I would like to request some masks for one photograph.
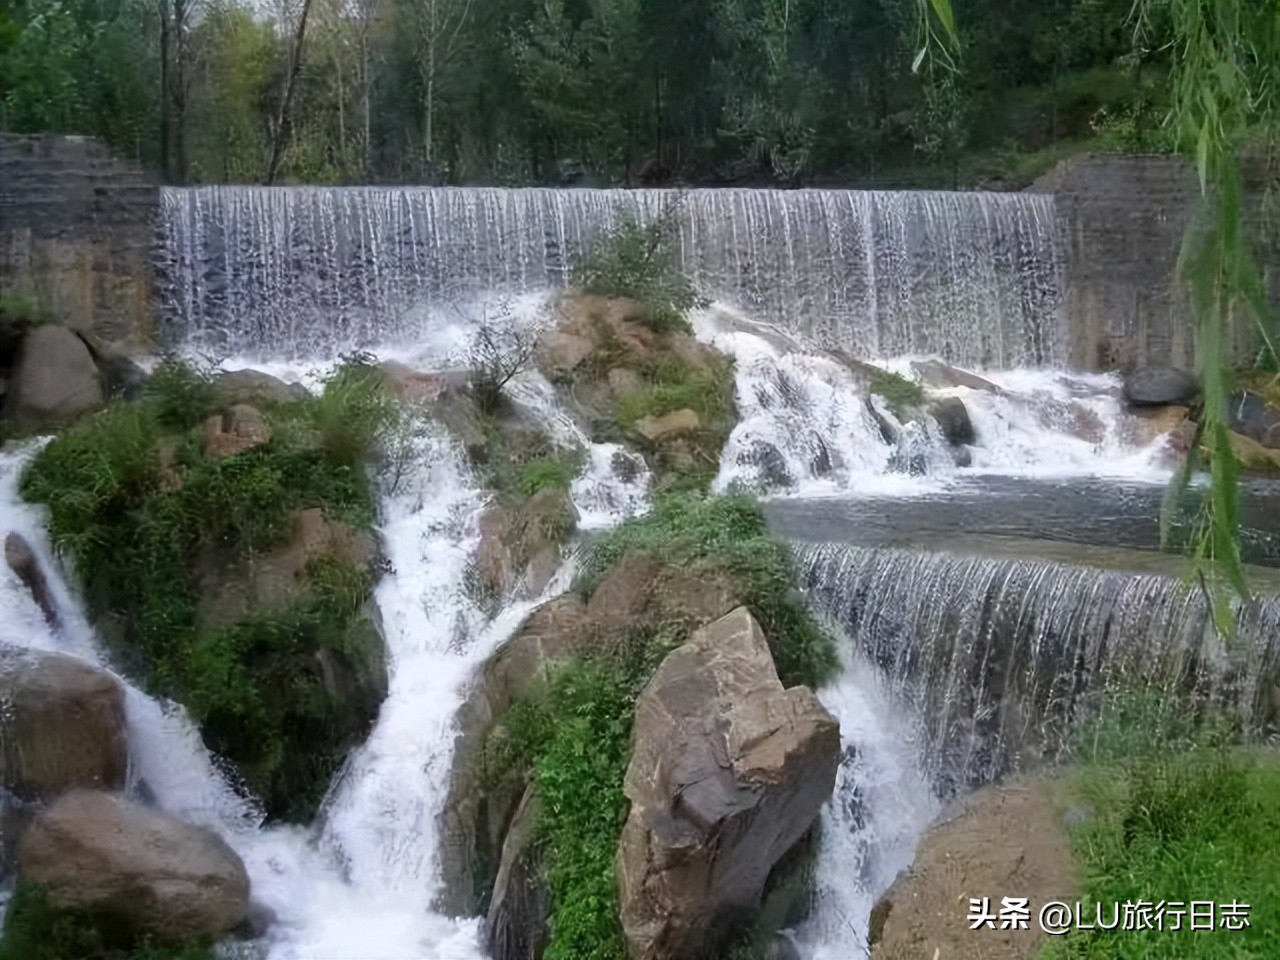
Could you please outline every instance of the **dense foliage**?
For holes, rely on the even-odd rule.
[[[210,942],[168,943],[138,937],[134,931],[124,930],[85,911],[60,910],[51,905],[44,889],[25,883],[18,883],[11,896],[5,913],[3,935],[0,939],[0,960],[212,960],[215,952]]]
[[[1134,959],[1176,956],[1188,960],[1270,956],[1280,919],[1280,873],[1262,852],[1280,849],[1280,761],[1272,749],[1253,750],[1233,745],[1229,724],[1153,694],[1128,693],[1114,699],[1099,721],[1082,737],[1073,787],[1093,816],[1074,830],[1073,845],[1084,872],[1085,916],[1101,904],[1103,920],[1110,923],[1112,904],[1140,901],[1182,903],[1198,899],[1249,904],[1247,929],[1194,930],[1185,918],[1180,931],[1153,929],[1076,930],[1048,947],[1044,960],[1098,960],[1121,956]]]
[[[314,653],[325,650],[356,657],[368,641],[361,610],[373,587],[370,574],[332,558],[316,558],[306,568],[306,590],[284,610],[254,611],[237,622],[217,627],[201,622],[199,556],[231,559],[269,550],[290,537],[294,512],[314,506],[359,528],[372,522],[373,500],[362,462],[389,412],[369,371],[354,365],[340,368],[317,400],[271,409],[272,436],[268,444],[222,459],[206,456],[197,426],[215,406],[207,379],[186,367],[169,363],[152,376],[144,401],[114,405],[60,435],[39,453],[21,482],[24,497],[48,505],[50,533],[55,546],[69,558],[118,661],[146,679],[149,689],[185,703],[214,750],[232,759],[271,813],[304,818],[318,801],[340,757],[330,704],[314,668]]]
[[[862,180],[951,183],[1036,174],[1061,143],[1150,148],[1168,144],[1159,120],[1168,95],[1168,16],[1154,16],[1152,33],[1135,47],[1128,0],[969,0],[956,4],[960,69],[942,79],[914,73],[917,21],[913,0],[415,0],[17,0],[0,10],[0,128],[93,134],[165,171],[175,181],[256,182],[278,165],[280,179],[313,181],[558,182],[583,176],[610,182],[668,182],[673,179],[806,181],[831,175]]]

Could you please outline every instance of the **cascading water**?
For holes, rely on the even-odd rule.
[[[681,263],[703,292],[822,345],[865,357],[936,353],[954,362],[993,368],[1051,365],[1065,359],[1065,331],[1058,311],[1062,271],[1052,199],[1048,195],[804,190],[586,190],[443,188],[290,188],[211,187],[163,190],[161,240],[162,313],[186,341],[226,354],[335,356],[344,350],[415,338],[461,304],[562,286],[578,253],[596,232],[625,216],[644,223],[669,215],[678,231]]]
[[[1218,635],[1204,591],[1174,578],[1039,561],[819,544],[800,549],[803,576],[814,604],[850,637],[855,648],[876,663],[900,697],[925,718],[923,753],[928,774],[947,790],[991,782],[1011,769],[1057,757],[1108,683],[1151,688],[1174,703],[1193,696],[1217,704],[1237,716],[1244,731],[1257,735],[1277,722],[1273,688],[1280,673],[1280,597],[1262,594],[1239,606],[1237,634],[1228,641]]]

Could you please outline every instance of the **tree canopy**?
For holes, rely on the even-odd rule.
[[[940,77],[918,62],[916,0],[120,0],[15,0],[0,11],[0,128],[90,134],[161,170],[172,182],[353,182],[662,184],[676,182],[911,184],[949,187],[1029,179],[1071,146],[1161,150],[1175,140],[1161,122],[1169,100],[1173,34],[1167,17],[1154,8],[1136,45],[1130,0],[956,0],[956,69]]]

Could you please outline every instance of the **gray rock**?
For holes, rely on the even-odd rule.
[[[128,768],[128,750],[123,687],[111,674],[70,656],[24,649],[0,642],[0,718],[3,722],[3,733],[0,737],[0,787],[22,800],[49,800],[70,789],[83,786],[114,790],[124,786]]]
[[[492,898],[486,921],[486,940],[491,960],[536,960],[541,957],[547,942],[547,920],[550,914],[551,900],[542,869],[535,834],[537,819],[540,806],[535,789],[528,786],[506,832]]]
[[[785,489],[794,485],[794,480],[789,471],[784,457],[776,447],[763,441],[756,441],[749,450],[744,452],[739,459],[740,464],[755,466],[761,483],[768,489]]]
[[[80,789],[67,794],[43,812],[26,831],[19,852],[19,878],[44,887],[52,904],[58,908],[88,910],[140,935],[176,940],[223,933],[245,921],[248,910],[249,881],[243,862],[217,834],[131,802],[118,795]]]
[[[34,601],[40,608],[47,623],[56,627],[59,622],[57,610],[45,576],[38,559],[31,545],[20,534],[11,531],[5,538],[4,553],[6,562],[30,592]]]
[[[838,724],[806,687],[783,690],[762,632],[744,606],[701,629],[665,658],[636,702],[632,754],[623,786],[632,806],[619,843],[618,870],[621,920],[632,960],[651,960],[716,955],[733,926],[759,909],[766,881],[775,864],[810,828],[833,789],[840,753]]]
[[[275,377],[257,370],[246,369],[221,373],[212,379],[213,394],[219,404],[227,407],[239,404],[256,405],[302,402],[310,396],[305,386],[295,383],[287,384]]]
[[[911,368],[925,386],[937,389],[945,389],[959,387],[995,393],[1003,392],[997,385],[975,374],[934,358],[920,361],[912,361]]]
[[[1194,376],[1184,370],[1172,367],[1153,367],[1138,367],[1124,377],[1123,394],[1127,402],[1133,406],[1188,405],[1199,393],[1199,386]]]
[[[936,400],[929,405],[929,412],[938,424],[944,436],[952,446],[966,446],[976,443],[976,434],[966,406],[960,398],[949,397]]]
[[[1230,395],[1227,409],[1228,425],[1229,429],[1250,439],[1269,449],[1280,449],[1280,411],[1268,404],[1262,396],[1248,391],[1237,391]]]
[[[25,336],[5,402],[4,411],[6,417],[31,426],[50,426],[66,424],[103,404],[103,393],[99,373],[88,347],[75,333],[65,327],[49,324],[31,329]]]
[[[96,361],[101,376],[104,393],[108,398],[133,401],[142,397],[147,378],[147,372],[127,354],[117,351],[106,351],[98,354]]]

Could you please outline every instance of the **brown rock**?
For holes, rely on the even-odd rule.
[[[372,562],[375,548],[371,536],[340,521],[326,517],[320,508],[311,508],[294,514],[292,535],[287,543],[269,552],[229,561],[213,548],[197,555],[196,570],[199,593],[198,609],[203,623],[212,626],[225,626],[239,619],[252,607],[279,609],[300,596],[305,586],[305,572],[308,561],[321,556],[332,556],[353,566],[364,568]]]
[[[49,800],[74,787],[122,788],[129,768],[123,686],[111,675],[80,660],[61,654],[28,650],[0,643],[0,721],[4,721],[0,742],[0,785],[22,800]]]
[[[592,339],[588,336],[557,330],[551,330],[544,333],[539,337],[536,349],[540,367],[554,380],[570,375],[593,353],[595,348]]]
[[[1264,446],[1253,438],[1234,432],[1230,432],[1230,443],[1238,464],[1245,471],[1266,475],[1280,475],[1280,449],[1274,449]]]
[[[55,627],[59,620],[54,602],[45,576],[38,559],[31,545],[18,532],[10,532],[5,538],[4,553],[6,562],[30,592],[34,601],[40,608],[47,623]]]
[[[119,795],[78,789],[65,795],[39,816],[24,835],[19,854],[20,879],[44,887],[53,906],[101,913],[131,930],[166,940],[177,940],[223,933],[245,920],[248,904],[249,880],[240,858],[214,833],[128,801]]]
[[[615,400],[619,399],[637,391],[643,386],[643,381],[639,374],[629,368],[615,367],[608,371],[607,381],[610,392]]]
[[[936,956],[984,960],[1028,960],[1037,956],[1044,939],[1032,915],[1028,930],[969,929],[969,899],[987,897],[997,913],[1003,896],[1027,897],[1033,907],[1055,900],[1072,902],[1078,897],[1079,885],[1062,818],[1052,800],[1052,782],[1036,782],[983,789],[967,800],[959,814],[934,827],[919,845],[913,865],[901,875],[872,911],[873,960],[917,960]]]
[[[690,641],[667,656],[637,700],[631,760],[623,786],[632,806],[620,840],[618,865],[621,919],[632,959],[713,956],[733,926],[758,910],[766,879],[776,863],[810,828],[833,789],[839,757],[839,726],[806,687],[782,688],[761,630],[744,607],[695,632]]]
[[[305,387],[297,383],[287,383],[261,371],[249,369],[219,373],[212,381],[212,392],[217,402],[225,408],[243,404],[261,406],[282,403],[295,403],[307,400],[310,395]]]
[[[644,417],[636,423],[636,430],[652,442],[656,442],[685,433],[697,431],[702,424],[696,412],[685,408],[656,417],[652,416]]]
[[[245,404],[236,404],[222,414],[211,417],[204,424],[205,453],[212,458],[222,458],[235,455],[269,443],[272,431],[262,413],[255,407]]]
[[[1169,406],[1141,407],[1130,408],[1129,415],[1123,418],[1122,425],[1125,439],[1130,443],[1137,446],[1148,446],[1160,437],[1173,432],[1187,419],[1188,408],[1184,406],[1171,405]]]
[[[4,413],[6,417],[28,425],[65,424],[102,405],[104,401],[101,379],[89,348],[74,332],[63,326],[49,324],[30,329],[25,336],[5,399]]]
[[[494,960],[536,960],[543,955],[547,940],[547,920],[550,914],[551,900],[542,870],[534,833],[540,805],[535,789],[528,786],[506,832],[492,898],[486,921],[486,937],[489,954]]]
[[[447,391],[460,389],[466,381],[455,372],[427,372],[416,370],[398,361],[388,360],[379,364],[378,369],[382,376],[383,390],[397,399],[411,403],[428,403],[436,401]]]

